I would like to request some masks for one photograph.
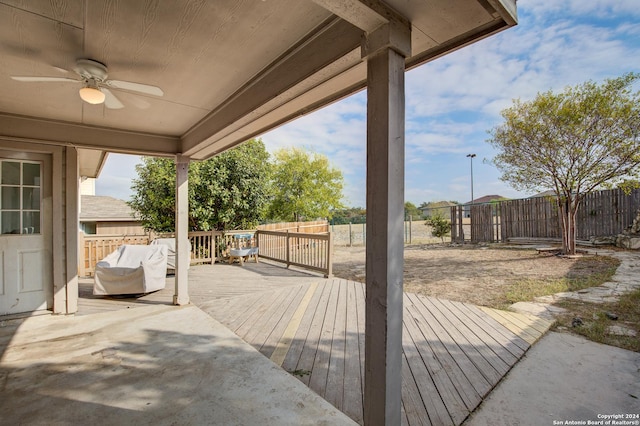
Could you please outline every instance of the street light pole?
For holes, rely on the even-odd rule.
[[[473,204],[474,198],[473,179],[473,158],[477,156],[476,155],[475,153],[473,154],[467,154],[466,158],[467,157],[470,158],[470,169],[471,175],[470,173],[471,179],[471,204]]]

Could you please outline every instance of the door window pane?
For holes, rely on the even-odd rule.
[[[25,187],[23,190],[23,203],[22,208],[25,210],[40,210],[40,188],[29,188]]]
[[[20,162],[2,161],[2,176],[1,183],[4,185],[20,185]]]
[[[1,214],[0,219],[2,222],[1,231],[2,229],[2,234],[21,234],[20,223],[20,211],[3,211]]]
[[[2,210],[20,210],[20,187],[6,186],[2,188],[1,192],[2,196]]]
[[[0,160],[0,233],[5,234],[40,234],[41,188],[41,176],[42,168],[40,163],[25,161]]]
[[[40,234],[40,212],[23,212],[23,227],[22,234]]]
[[[40,164],[28,163],[23,163],[23,185],[34,186],[40,186]]]

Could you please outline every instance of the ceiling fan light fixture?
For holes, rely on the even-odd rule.
[[[81,99],[88,103],[96,105],[97,104],[102,104],[105,100],[105,94],[101,90],[96,87],[87,86],[80,89],[79,92]]]

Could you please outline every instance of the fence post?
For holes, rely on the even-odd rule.
[[[366,223],[364,223],[362,224],[363,230],[363,245],[367,246],[366,245]]]
[[[217,245],[215,239],[215,230],[213,229],[212,228],[211,233],[209,245],[209,254],[211,258],[211,265],[215,264],[217,256]],[[192,249],[193,251],[193,246]]]
[[[78,257],[79,277],[86,277],[86,266],[85,251],[85,247],[84,232],[80,231],[78,234]]]
[[[352,247],[352,225],[350,221],[349,224],[349,247]]]
[[[412,244],[412,215],[409,215],[409,244]]]
[[[287,268],[289,268],[290,264],[290,242],[289,229],[287,229],[286,232],[286,258]]]
[[[328,234],[327,251],[326,255],[327,257],[327,272],[325,276],[325,278],[330,278],[333,276],[332,271],[332,266],[333,244],[333,235],[330,231]]]

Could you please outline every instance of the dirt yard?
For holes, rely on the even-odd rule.
[[[470,245],[453,247],[447,244],[425,244],[405,246],[404,283],[405,291],[487,306],[497,307],[504,304],[504,292],[506,287],[520,280],[529,278],[534,279],[576,278],[591,275],[611,266],[610,263],[569,259],[547,254],[539,254],[533,249],[517,249],[493,248]],[[365,247],[343,247],[335,246],[333,272],[336,277],[365,282]]]

